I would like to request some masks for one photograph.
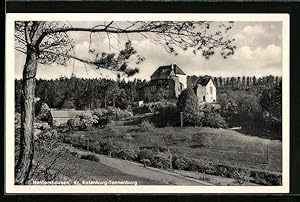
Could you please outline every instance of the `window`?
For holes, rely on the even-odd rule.
[[[213,87],[210,87],[210,91],[212,95],[213,93]]]
[[[156,90],[156,86],[151,86],[150,89],[151,92],[154,92]]]

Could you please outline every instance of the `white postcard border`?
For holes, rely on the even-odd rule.
[[[290,41],[289,37],[290,27],[288,14],[243,14],[239,13],[229,14],[212,13],[206,14],[190,14],[186,13],[182,14],[174,13],[169,14],[161,13],[145,13],[141,14],[131,13],[101,13],[79,13],[75,14],[59,13],[8,13],[6,16],[6,43],[5,84],[6,88],[5,95],[5,193],[9,194],[16,193],[39,193],[43,194],[48,193],[289,193],[290,165],[290,156],[289,152],[290,136],[290,128],[289,124],[290,110],[289,101],[290,97],[289,70],[289,59],[290,55],[289,50],[289,45]],[[204,21],[281,21],[283,24],[282,54],[283,59],[282,74],[282,118],[283,122],[282,149],[282,186],[192,186],[150,185],[142,185],[132,186],[124,185],[120,186],[116,185],[112,186],[84,185],[72,185],[68,186],[58,185],[53,186],[45,185],[14,185],[14,95],[14,71],[15,67],[14,40],[14,21],[35,20],[68,21],[91,21],[91,19],[97,19],[97,21],[106,21],[110,20],[119,21],[141,20],[145,21],[149,20],[154,21],[168,20],[177,21],[191,20],[195,21],[199,20]]]

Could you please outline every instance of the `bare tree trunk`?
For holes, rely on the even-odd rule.
[[[27,52],[26,61],[23,72],[22,94],[21,107],[21,121],[20,144],[19,143],[20,151],[19,156],[15,170],[15,180],[16,184],[25,184],[28,180],[30,172],[32,166],[32,162],[34,153],[34,141],[33,137],[34,131],[34,117],[35,113],[34,106],[35,84],[35,79],[37,67],[37,53],[35,52],[33,47],[29,45],[27,48]]]

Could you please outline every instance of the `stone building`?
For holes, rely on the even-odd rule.
[[[216,96],[216,87],[213,80],[210,76],[204,76],[200,78],[193,87],[194,90],[196,95],[198,98],[198,102],[199,104],[204,103],[215,103],[217,99]]]
[[[161,66],[151,75],[151,79],[146,85],[142,86],[139,90],[139,100],[141,100],[145,102],[158,101],[162,99],[177,99],[182,90],[186,88],[187,83],[186,82],[186,74],[175,64],[171,64],[169,65]]]

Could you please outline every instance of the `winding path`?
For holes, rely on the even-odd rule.
[[[212,184],[199,180],[193,178],[185,177],[176,173],[170,172],[165,170],[149,167],[144,167],[143,164],[138,163],[125,160],[117,159],[106,156],[105,155],[97,154],[87,151],[83,151],[79,149],[69,146],[71,145],[65,145],[69,151],[77,154],[79,158],[85,155],[91,154],[95,156],[97,160],[97,162],[110,167],[115,168],[126,174],[132,175],[149,179],[161,182],[165,184],[178,185],[182,185],[205,186],[210,186],[214,184]]]

